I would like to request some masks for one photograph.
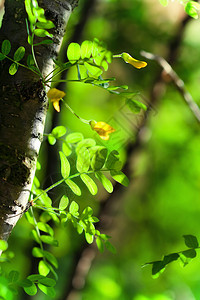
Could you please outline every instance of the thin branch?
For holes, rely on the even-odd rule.
[[[189,107],[191,111],[198,121],[199,123],[200,121],[200,109],[189,92],[186,88],[184,83],[183,81],[172,68],[170,64],[162,57],[145,51],[141,51],[140,54],[147,59],[153,60],[157,62],[163,69],[166,73],[171,79],[183,98]]]

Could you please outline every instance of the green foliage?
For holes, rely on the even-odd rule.
[[[147,263],[143,266],[150,265],[152,265],[152,276],[156,278],[157,277],[163,272],[168,264],[179,259],[183,267],[185,267],[192,259],[196,257],[197,254],[196,249],[200,249],[198,241],[196,237],[192,235],[185,235],[183,236],[185,244],[189,249],[177,252],[178,253],[172,253],[163,257],[163,259],[159,261],[155,261]]]
[[[200,4],[198,2],[189,0],[183,1],[179,0],[180,3],[183,4],[186,12],[189,16],[195,19],[198,19],[198,12],[200,9]],[[167,6],[169,2],[169,0],[159,0],[160,2],[163,6]]]

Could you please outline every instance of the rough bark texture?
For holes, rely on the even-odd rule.
[[[14,226],[23,213],[26,208],[35,171],[35,167],[38,154],[43,135],[44,124],[48,106],[48,100],[40,80],[35,74],[21,67],[14,76],[9,75],[8,70],[11,62],[6,59],[0,62],[0,239],[7,240]],[[50,45],[41,45],[36,47],[36,56],[41,72],[45,76],[53,69],[52,60],[57,55],[68,19],[73,9],[77,4],[77,0],[42,0],[38,2],[40,7],[44,8],[47,19],[52,20],[56,27],[52,30],[54,43]],[[11,57],[17,48],[22,45],[26,48],[26,55],[22,63],[26,64],[26,57],[31,52],[30,47],[27,42],[27,35],[25,22],[26,14],[24,6],[24,0],[12,1],[14,0],[7,0],[5,3],[5,12],[0,33],[0,44],[5,39],[10,40],[12,47]]]

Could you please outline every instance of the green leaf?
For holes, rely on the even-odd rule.
[[[77,184],[72,181],[73,180],[68,179],[66,180],[65,181],[65,182],[69,187],[72,191],[73,193],[79,196],[81,195],[81,191]]]
[[[13,283],[18,281],[19,277],[19,272],[14,270],[10,271],[10,273],[8,275],[8,279],[10,283]]]
[[[24,288],[27,287],[31,287],[32,286],[32,282],[28,279],[27,278],[18,282],[18,285]]]
[[[53,238],[52,236],[46,235],[41,235],[40,237],[41,241],[47,244],[49,244],[56,247],[58,246],[58,241]]]
[[[91,207],[86,207],[83,211],[81,215],[81,219],[84,220],[82,219],[87,219],[93,215],[93,211]]]
[[[62,152],[66,155],[64,156],[68,156],[72,153],[72,149],[71,145],[66,142],[63,142],[62,147]]]
[[[44,256],[43,252],[40,248],[36,247],[35,246],[32,250],[32,254],[33,256],[38,258],[39,257],[43,257]]]
[[[4,251],[7,250],[8,246],[8,245],[7,241],[1,240],[0,241],[0,250]]]
[[[91,176],[90,178],[87,174],[81,174],[80,176],[82,180],[85,184],[92,195],[96,195],[98,191],[98,189],[96,183],[92,180]]]
[[[126,103],[131,111],[134,113],[139,113],[141,110],[142,109],[146,111],[147,109],[146,105],[145,105],[142,103],[138,101],[130,99],[126,99]]]
[[[22,46],[21,46],[15,51],[14,56],[14,60],[18,62],[19,61],[24,57],[25,53],[25,48]]]
[[[70,173],[70,164],[68,160],[64,154],[60,151],[59,154],[60,154],[61,166],[61,174],[63,178],[68,178]]]
[[[195,258],[197,253],[196,252],[194,249],[189,249],[181,252],[183,256],[184,255],[186,258]]]
[[[56,268],[58,268],[58,262],[55,256],[49,252],[47,251],[43,251],[44,255],[45,258]]]
[[[94,236],[89,233],[85,232],[85,236],[86,240],[88,243],[89,244],[91,244],[93,242],[94,238]]]
[[[103,72],[103,71],[100,67],[92,65],[86,62],[84,62],[84,64],[89,73],[93,75],[95,77],[96,77],[100,76]]]
[[[82,147],[78,153],[77,157],[76,166],[77,170],[81,173],[83,172],[87,172],[89,170],[90,164],[90,154],[87,148],[86,147]]]
[[[27,63],[28,67],[34,66],[35,65],[33,57],[33,55],[29,54],[27,58]]]
[[[44,40],[38,43],[34,44],[34,46],[36,46],[44,44],[52,44],[53,42],[53,40],[47,39],[45,40]]]
[[[105,242],[105,248],[106,246],[107,250],[114,254],[118,253],[117,252],[115,247],[108,241]]]
[[[40,244],[40,240],[37,233],[35,229],[34,228],[31,232],[32,237],[36,242]]]
[[[168,4],[168,0],[159,0],[162,5],[166,7]]]
[[[45,276],[47,276],[48,275],[50,271],[49,264],[46,262],[42,260],[39,262],[38,268],[39,274]]]
[[[33,274],[31,275],[30,275],[26,278],[29,280],[33,282],[35,282],[47,277],[44,276],[39,274]]]
[[[82,147],[84,147],[88,148],[96,145],[96,143],[94,139],[88,138],[89,139],[85,139],[78,143],[76,149],[76,153],[78,153]]]
[[[59,203],[59,209],[64,210],[66,207],[67,209],[67,207],[69,203],[69,198],[65,195],[63,195]]]
[[[122,167],[122,162],[120,160],[118,151],[114,150],[110,152],[106,161],[105,166],[108,170],[113,170],[111,169],[118,171],[120,171]]]
[[[52,287],[48,287],[40,283],[39,282],[38,287],[44,294],[45,294],[50,297],[54,298],[56,294],[55,291],[56,290]]]
[[[36,285],[32,282],[31,281],[31,286],[25,287],[24,286],[24,290],[28,295],[32,296],[36,295],[37,291],[37,289]]]
[[[0,54],[0,61],[5,59],[5,54],[4,56],[1,52]]]
[[[80,45],[77,43],[70,43],[67,50],[67,54],[68,60],[72,63],[73,63],[79,60],[81,56],[80,49]]]
[[[96,178],[100,181],[106,190],[107,192],[112,193],[113,191],[113,186],[109,179],[101,172],[100,171],[95,173]]]
[[[178,259],[179,258],[179,254],[177,253],[174,253],[164,256],[163,261],[164,266],[165,266],[170,263]]]
[[[39,283],[43,284],[43,285],[48,287],[52,287],[56,285],[56,281],[55,280],[51,278],[44,277],[38,280],[39,282]]]
[[[73,143],[71,144],[77,143],[83,140],[84,139],[83,134],[78,132],[73,132],[75,133],[72,133],[68,135],[67,134],[66,141],[69,143]]]
[[[104,251],[104,244],[102,240],[98,237],[96,239],[96,243],[98,248],[101,253],[105,252]]]
[[[47,207],[51,207],[52,203],[51,199],[49,198],[51,197],[48,197],[47,193],[40,189],[37,189],[34,191],[38,198],[39,197],[38,201],[37,199],[37,204]]]
[[[52,21],[48,20],[45,21],[47,22],[38,22],[36,23],[36,27],[40,29],[50,29],[55,27],[54,23]]]
[[[91,41],[85,40],[81,45],[81,57],[82,59],[87,58],[89,59],[92,53],[93,46],[93,42]]]
[[[9,40],[4,40],[1,46],[1,50],[2,54],[7,55],[10,53],[11,48],[11,44]]]
[[[14,63],[13,62],[9,68],[9,74],[11,75],[15,75],[16,71],[17,73],[18,68],[18,64]]]
[[[188,15],[195,19],[198,19],[198,15],[197,10],[198,9],[200,8],[196,8],[196,4],[198,4],[193,1],[189,1],[185,6],[185,10]]]
[[[54,145],[56,143],[56,139],[53,135],[49,134],[48,137],[48,141],[50,145]]]
[[[32,11],[32,4],[31,0],[25,0],[25,8],[28,15],[29,20],[31,24],[35,24],[36,20],[37,20],[36,15],[35,17]]]
[[[52,39],[53,35],[54,34],[50,34],[47,30],[43,29],[35,29],[34,32],[35,35],[39,37],[51,37]]]
[[[162,272],[164,271],[165,267],[163,263],[163,261],[155,261],[154,263],[153,261],[152,271],[152,275],[156,275],[156,274],[158,275]]]
[[[91,166],[93,170],[100,170],[103,166],[106,160],[107,154],[107,149],[105,147],[101,146],[95,146],[97,147],[93,147],[90,149],[91,157]]]
[[[198,248],[199,246],[199,245],[198,241],[196,237],[192,235],[183,235],[184,240],[185,244],[188,248]]]
[[[73,215],[76,216],[79,209],[79,206],[77,202],[73,201],[72,201],[69,208],[69,212]]]
[[[46,232],[47,233],[52,236],[54,235],[54,231],[51,227],[51,226],[47,224],[42,222],[38,222],[37,225],[40,231]]]
[[[52,131],[51,133],[55,138],[59,138],[65,135],[67,131],[66,127],[62,126],[56,126]]]
[[[34,226],[35,224],[34,219],[30,211],[27,211],[25,214],[26,220],[27,218],[28,223]]]
[[[110,173],[114,180],[127,187],[129,183],[129,181],[127,177],[123,172],[119,171],[112,170],[111,172],[110,170]]]

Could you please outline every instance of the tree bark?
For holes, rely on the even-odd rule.
[[[38,155],[43,136],[44,125],[48,106],[48,100],[40,78],[31,71],[21,67],[14,76],[9,75],[9,67],[12,63],[5,58],[0,65],[0,239],[7,240],[13,228],[18,220],[26,209],[35,172],[35,168]],[[78,0],[39,0],[38,3],[45,11],[46,18],[54,22],[55,28],[52,30],[54,43],[50,45],[40,45],[35,48],[37,61],[43,77],[53,70],[52,58],[55,58],[59,50],[66,25],[72,11],[77,4]],[[24,0],[12,1],[14,0],[6,0],[5,5],[5,12],[0,33],[0,45],[5,38],[10,41],[12,46],[11,57],[19,46],[24,46],[27,51],[22,63],[26,64],[26,58],[31,52],[30,46],[27,42],[27,36],[25,20],[27,17],[24,5]],[[37,41],[41,41],[40,37]]]

